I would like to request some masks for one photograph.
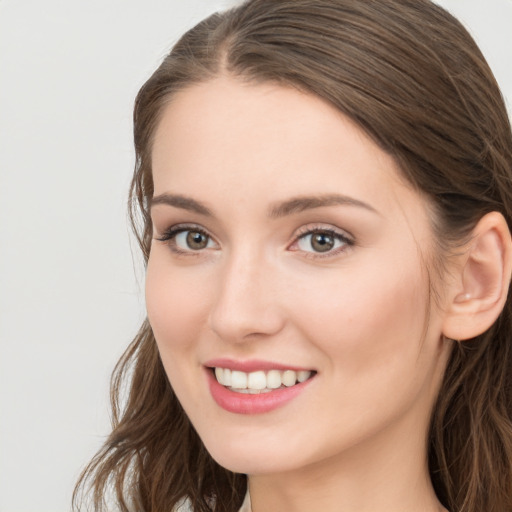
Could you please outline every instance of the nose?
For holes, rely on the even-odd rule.
[[[267,338],[281,331],[285,323],[284,315],[279,303],[279,279],[276,279],[276,269],[256,256],[233,255],[230,260],[226,261],[219,279],[213,306],[210,312],[209,321],[210,328],[223,340],[233,343],[239,343],[257,339]]]

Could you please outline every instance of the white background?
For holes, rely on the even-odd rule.
[[[126,196],[133,166],[131,111],[135,94],[180,34],[211,12],[230,4],[234,0],[0,0],[0,512],[56,512],[69,510],[72,487],[82,467],[100,445],[109,429],[108,404],[108,378],[116,361],[137,330],[144,316],[143,273],[134,242],[130,244],[126,216]],[[487,56],[512,110],[512,0],[445,0],[441,2],[464,21]]]

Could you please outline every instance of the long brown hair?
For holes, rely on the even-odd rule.
[[[164,106],[176,91],[224,73],[252,82],[272,81],[320,96],[356,122],[381,148],[393,155],[410,184],[429,197],[435,213],[433,220],[440,249],[448,249],[468,234],[482,216],[491,211],[500,211],[512,226],[512,134],[504,102],[494,78],[482,54],[463,26],[443,9],[428,0],[251,0],[222,14],[214,14],[186,33],[142,88],[135,102],[134,121],[136,164],[130,196],[132,219],[146,261],[149,255],[152,235],[147,201],[153,194],[151,167],[152,140]],[[74,507],[79,507],[81,490],[89,489],[96,510],[104,510],[108,494],[120,511],[171,511],[186,499],[194,511],[237,511],[246,490],[246,476],[229,472],[211,459],[178,402],[164,372],[150,325],[146,322],[114,370],[112,384],[113,432],[84,472],[74,494]],[[500,318],[488,331],[474,339],[455,345],[433,414],[428,449],[431,478],[440,501],[452,512],[504,512],[512,509],[512,303],[510,296]]]

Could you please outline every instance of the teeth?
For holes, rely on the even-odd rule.
[[[271,392],[273,390],[267,388],[260,390],[251,389],[247,388],[248,389],[236,389],[236,392],[244,394],[258,394]]]
[[[304,371],[301,371],[297,372],[297,379],[299,383],[306,381],[310,376],[312,372],[303,370]],[[226,371],[229,372],[229,370],[224,370],[226,373]]]
[[[224,369],[223,380],[224,381],[226,386],[231,386],[232,384],[232,371],[229,369]]]
[[[289,387],[305,381],[310,378],[312,372],[303,370],[296,372],[292,370],[278,371],[280,370],[271,370],[267,372],[261,371],[257,371],[249,373],[216,367],[215,374],[217,381],[224,386],[229,387],[233,390],[243,393],[254,394],[270,391],[284,386]]]
[[[280,387],[281,387],[282,383],[281,376],[281,372],[277,370],[270,370],[267,374],[266,378],[267,382],[267,387],[271,389],[276,389]]]
[[[247,389],[248,374],[244,372],[238,371],[232,371],[231,374],[231,387],[238,389]]]
[[[258,371],[256,372],[248,373],[247,386],[248,389],[261,390],[267,387],[267,381],[265,373],[262,371]]]
[[[289,370],[287,370],[283,372],[282,377],[282,381],[285,386],[290,387],[294,385],[295,385],[297,379],[297,375],[295,371]]]

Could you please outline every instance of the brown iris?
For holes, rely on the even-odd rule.
[[[313,233],[311,236],[311,245],[313,249],[317,252],[326,252],[330,250],[334,247],[335,241],[333,236],[327,233],[323,233]]]
[[[186,237],[186,242],[188,247],[193,250],[200,250],[206,248],[208,243],[208,236],[200,232],[194,231],[189,231]]]

